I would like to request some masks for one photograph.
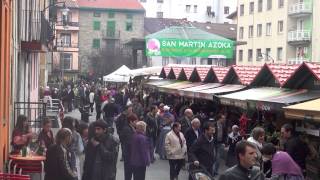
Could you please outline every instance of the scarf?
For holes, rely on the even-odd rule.
[[[173,131],[177,136],[179,139],[180,144],[181,148],[183,147],[183,143],[180,135],[180,132],[177,132]]]
[[[272,161],[272,174],[280,175],[285,174],[290,175],[303,176],[300,168],[291,157],[288,153],[282,151],[278,151],[273,157],[271,161]]]

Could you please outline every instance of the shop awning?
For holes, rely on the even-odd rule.
[[[320,91],[312,91],[306,90],[302,89],[304,90],[291,90],[288,92],[284,94],[279,95],[275,97],[267,98],[258,102],[257,101],[253,101],[249,102],[249,104],[256,103],[252,105],[256,107],[256,109],[268,111],[276,110],[280,110],[283,108],[282,107],[307,101],[315,99],[320,98]]]
[[[230,94],[219,96],[219,97],[221,104],[225,105],[229,105],[238,107],[242,108],[247,109],[247,100],[262,100],[278,95],[282,93],[285,93],[286,90],[284,89],[268,87],[262,87],[260,88],[254,88],[243,91],[238,92]]]
[[[192,97],[192,98],[194,97],[194,93],[197,91],[198,91],[214,88],[218,87],[223,86],[223,84],[217,83],[209,83],[205,84],[198,86],[183,89],[179,89],[178,94],[179,92],[179,95],[188,97]]]
[[[178,90],[180,89],[192,87],[201,85],[204,83],[194,83],[187,81],[179,81],[181,82],[177,82],[172,84],[161,86],[158,87],[159,91],[162,92],[173,94],[178,94]]]
[[[312,120],[320,122],[320,99],[315,99],[317,100],[314,100],[285,107],[282,108],[284,109],[286,118],[293,119],[308,120]]]
[[[247,87],[246,86],[240,85],[225,85],[215,88],[203,90],[197,91],[194,92],[194,97],[197,98],[211,100],[213,100],[213,96],[215,95],[219,95],[229,93],[238,91],[243,89]]]
[[[174,82],[178,82],[174,80],[156,80],[154,81],[150,81],[144,84],[145,86],[154,87],[166,85],[176,83]]]

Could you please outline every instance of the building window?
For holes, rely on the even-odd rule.
[[[93,13],[94,18],[95,17],[101,17],[101,13],[96,11]]]
[[[114,18],[115,17],[115,13],[113,12],[109,12],[108,14],[108,18]]]
[[[186,5],[186,12],[189,13],[190,13],[191,5]]]
[[[262,56],[260,47],[259,49],[256,49],[256,61],[260,61]]]
[[[249,10],[249,14],[253,14],[254,12],[254,2],[250,2]]]
[[[253,52],[252,49],[248,49],[248,61],[252,61],[253,56]]]
[[[162,66],[165,66],[169,64],[169,57],[162,57]]]
[[[158,3],[163,3],[163,0],[157,0]]]
[[[249,38],[253,37],[253,35],[254,29],[252,24],[251,26],[249,26],[248,36]]]
[[[132,31],[133,29],[133,23],[131,22],[126,22],[126,31]]]
[[[207,6],[207,15],[213,17],[215,17],[215,13],[212,11],[212,7],[211,6]]]
[[[239,50],[239,61],[243,61],[243,50]]]
[[[71,34],[67,33],[61,33],[60,38],[61,36],[60,46],[66,47],[70,47],[71,45]]]
[[[240,5],[240,16],[243,16],[244,14],[244,5],[242,5],[244,4]]]
[[[140,0],[140,2],[147,2],[147,0]]]
[[[271,10],[272,8],[272,0],[267,0],[267,10]]]
[[[284,6],[284,0],[278,0],[278,8],[283,8]]]
[[[195,5],[194,6],[194,13],[197,13],[197,7],[199,6]]]
[[[271,48],[266,48],[266,55],[265,60],[268,61],[271,57]]]
[[[93,24],[93,29],[96,30],[100,30],[101,23],[99,22],[101,21],[94,21]]]
[[[202,65],[204,65],[208,64],[208,59],[206,58],[201,58],[200,63]]]
[[[257,24],[257,37],[261,37],[262,35],[262,24]]]
[[[157,18],[163,18],[163,12],[157,12]]]
[[[240,27],[239,30],[239,39],[243,39],[244,32],[244,28],[242,27]]]
[[[229,13],[230,8],[227,6],[225,6],[224,9],[224,14],[229,14],[230,12]]]
[[[277,50],[277,60],[280,61],[282,60],[283,56],[283,48],[282,47],[278,47]]]
[[[70,53],[61,53],[61,57],[62,63],[61,61],[64,70],[69,70],[71,69],[72,61],[72,54]]]
[[[278,21],[278,33],[283,33],[283,28],[284,28],[282,19],[281,21]]]
[[[263,0],[258,0],[258,12],[262,12],[263,8]]]
[[[128,19],[133,19],[133,15],[131,14],[127,14],[126,17]]]
[[[96,49],[99,49],[100,47],[100,39],[93,39],[93,43],[92,47]]]
[[[191,58],[191,64],[194,65],[196,64],[196,58]]]
[[[272,34],[272,32],[271,23],[267,23],[266,26],[266,36],[271,36]]]
[[[175,61],[176,59],[176,64],[181,64],[182,59],[178,57],[176,57]]]

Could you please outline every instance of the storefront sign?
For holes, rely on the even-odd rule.
[[[146,40],[146,56],[153,56],[176,57],[202,57],[207,58],[210,56],[220,56],[221,58],[225,58],[229,59],[233,58],[234,42],[229,40],[200,40],[166,39],[157,39],[154,38]]]

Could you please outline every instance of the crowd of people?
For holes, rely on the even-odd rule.
[[[165,105],[161,100],[148,94],[141,96],[136,93],[131,93],[127,88],[119,89],[96,88],[87,84],[81,84],[76,93],[69,85],[66,92],[80,97],[79,108],[89,104],[89,113],[96,111],[95,121],[80,120],[67,116],[62,119],[62,127],[58,132],[55,137],[50,129],[51,125],[50,119],[44,119],[42,129],[38,135],[31,131],[26,116],[20,115],[12,135],[12,153],[20,153],[32,142],[38,145],[35,153],[46,156],[45,167],[45,180],[52,180],[60,179],[65,180],[116,180],[116,175],[119,150],[121,150],[121,160],[124,164],[124,180],[145,180],[147,167],[159,159],[168,161],[170,176],[163,179],[178,180],[181,169],[188,169],[190,173],[189,180],[193,179],[193,170],[200,169],[210,177],[218,177],[222,180],[244,179],[248,180],[269,178],[274,179],[291,179],[299,180],[304,179],[306,167],[306,157],[310,152],[306,143],[294,134],[294,130],[291,124],[284,124],[281,129],[281,140],[274,144],[266,142],[265,129],[261,127],[255,127],[248,138],[241,133],[241,119],[237,122],[228,120],[229,116],[225,111],[219,111],[214,114],[210,111],[206,113],[188,104],[182,103],[177,111],[173,103]],[[229,168],[224,172],[218,171],[223,162]],[[68,109],[73,107],[71,97],[70,106],[67,102]]]

